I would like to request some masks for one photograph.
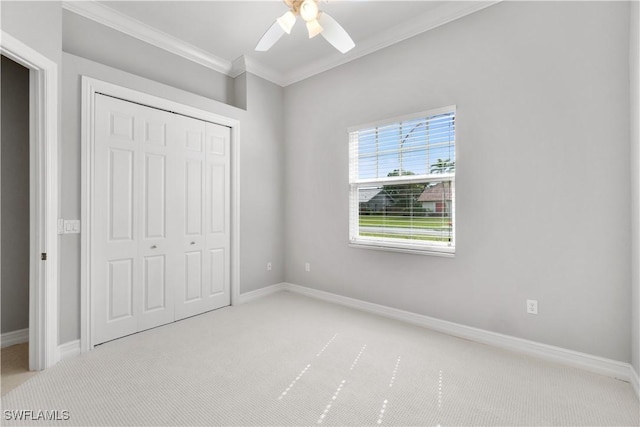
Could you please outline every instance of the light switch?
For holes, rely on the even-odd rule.
[[[76,234],[80,233],[80,220],[64,220],[64,224],[63,231],[64,229],[64,234]]]

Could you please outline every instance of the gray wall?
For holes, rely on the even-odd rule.
[[[1,96],[1,190],[2,197],[1,212],[1,251],[2,255],[1,278],[1,332],[3,333],[29,328],[29,213],[29,70],[2,55],[0,68],[1,86],[0,92]]]
[[[3,1],[0,4],[2,30],[11,35],[56,63],[60,63],[62,40],[61,35],[62,31],[61,2],[57,1]]]
[[[636,372],[640,374],[640,122],[640,86],[639,82],[640,76],[640,32],[639,28],[640,14],[640,4],[634,1],[631,5],[630,22],[630,44],[629,49],[630,81],[631,85],[630,90],[631,146],[631,200],[632,206],[631,219],[632,253],[631,257],[632,266],[632,364]]]
[[[184,91],[89,60],[64,52],[63,57],[62,105],[61,176],[61,208],[63,217],[67,219],[79,219],[81,210],[80,186],[81,178],[81,149],[80,142],[81,110],[81,76],[85,75],[217,113],[241,121],[240,164],[240,230],[240,292],[243,293],[260,287],[282,282],[284,278],[283,258],[282,222],[277,216],[283,204],[282,169],[283,158],[282,123],[282,88],[249,74],[241,76],[241,82],[247,82],[247,111],[214,101],[199,94]],[[69,234],[61,236],[60,325],[60,344],[80,338],[80,235]],[[267,261],[272,261],[274,267],[270,273],[265,270]],[[174,70],[179,71],[181,66],[176,66]]]
[[[233,79],[227,76],[156,47],[66,10],[63,13],[63,51],[94,61],[177,88],[204,96],[230,105],[234,104],[234,94]]]
[[[631,358],[630,254],[629,149],[629,3],[505,2],[285,88],[285,122],[286,281],[492,331],[626,362]],[[455,259],[348,248],[348,140],[346,130],[349,126],[457,103],[457,251]],[[524,304],[527,298],[539,300],[539,316],[527,315]],[[311,262],[311,273],[304,272],[304,261]]]
[[[269,284],[278,283],[284,281],[284,170],[283,89],[261,78],[246,72],[247,119],[243,122],[241,154],[241,192],[242,196],[240,237],[242,250],[245,257],[252,261],[242,267],[242,292],[259,289]],[[265,265],[272,261],[273,270],[267,273]],[[245,139],[250,141],[245,145]]]

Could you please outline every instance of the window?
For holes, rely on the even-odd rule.
[[[425,253],[455,253],[455,105],[378,123],[349,128],[350,238],[350,244],[364,247]]]

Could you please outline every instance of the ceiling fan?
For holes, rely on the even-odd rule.
[[[296,16],[299,15],[305,20],[310,39],[320,34],[331,44],[342,53],[346,53],[356,45],[346,31],[329,15],[325,12],[319,11],[318,4],[318,0],[283,0],[290,10],[276,20],[271,27],[267,30],[258,43],[255,48],[256,51],[268,51],[285,33],[290,34],[292,28],[296,21]]]

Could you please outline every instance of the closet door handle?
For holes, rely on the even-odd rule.
[[[153,245],[149,248],[154,249],[158,248],[157,247],[156,245]]]
[[[190,245],[195,245],[195,241],[191,241],[193,242],[190,242]]]

